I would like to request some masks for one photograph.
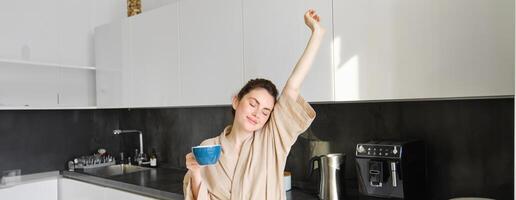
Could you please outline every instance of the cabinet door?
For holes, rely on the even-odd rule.
[[[134,200],[154,200],[154,198],[144,196],[123,191],[119,190],[96,185],[80,181],[64,178],[59,179],[59,199],[62,200],[109,200],[113,199]]]
[[[211,105],[230,104],[232,95],[236,94],[242,85],[243,68],[242,53],[242,4],[241,0],[188,0],[179,2],[180,20],[180,55],[182,98],[182,105]]]
[[[104,192],[105,188],[100,186],[95,185],[79,181],[63,178],[59,179],[59,199],[62,200],[101,200],[105,199],[104,196]]]
[[[26,200],[30,199],[47,200],[58,200],[58,179],[53,179],[51,180],[39,181],[35,182],[22,184],[11,187],[0,189],[0,199],[17,200]]]
[[[178,23],[178,8],[177,3],[172,3],[166,6],[128,18],[130,39],[130,57],[128,65],[130,70],[133,74],[129,86],[131,89],[131,107],[178,106],[180,101],[180,85],[179,62]]]
[[[332,56],[331,42],[332,36],[332,0],[311,1],[305,0],[285,0],[281,1],[271,0],[258,1],[252,0],[243,0],[244,47],[244,81],[254,78],[261,77],[269,79],[275,83],[279,91],[283,88],[289,76],[307,44],[310,34],[309,28],[304,23],[303,14],[310,8],[316,9],[322,20],[322,26],[327,29],[327,33],[324,38],[322,45],[314,62],[311,70],[304,82],[301,89],[301,94],[307,101],[333,101]]]
[[[133,200],[157,200],[157,199],[144,196],[131,193],[119,190],[109,188],[105,188],[104,193],[105,194],[104,199],[109,200],[114,199]]]
[[[491,1],[473,0],[459,0],[455,1],[439,0],[431,1],[419,0],[372,1],[350,0],[334,1],[335,73],[336,101],[359,100],[432,98],[482,96],[507,95],[514,95],[514,1],[510,0]]]
[[[56,68],[32,65],[16,64],[5,62],[0,62],[0,107],[25,107],[29,108],[34,107],[54,107],[58,105],[58,89],[57,91],[59,80],[57,75],[58,69]]]
[[[95,51],[96,73],[97,106],[102,108],[111,107],[126,107],[130,105],[130,89],[129,85],[132,84],[132,74],[128,65],[129,55],[129,49],[128,26],[126,20],[115,22],[98,27],[95,30]]]

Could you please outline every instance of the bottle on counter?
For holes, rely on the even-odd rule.
[[[153,148],[152,153],[150,157],[150,166],[153,167],[157,167],[157,157],[155,149],[154,150]]]
[[[68,170],[71,171],[75,171],[75,165],[74,161],[69,161],[68,164]]]
[[[143,161],[141,156],[140,154],[144,152],[141,152],[139,153],[138,149],[135,149],[135,153],[134,155],[135,161],[138,166],[141,166]]]

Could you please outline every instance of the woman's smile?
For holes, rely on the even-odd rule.
[[[248,116],[246,117],[249,122],[254,125],[256,125],[258,123],[257,120],[254,119]]]

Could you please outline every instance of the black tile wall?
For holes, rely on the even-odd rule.
[[[490,100],[471,100],[383,103],[365,103],[322,105],[314,105],[318,115],[307,134],[302,135],[292,149],[288,161],[287,166],[299,180],[307,179],[306,173],[308,166],[307,162],[311,141],[314,136],[321,140],[329,141],[330,152],[341,152],[347,155],[346,171],[347,183],[356,185],[354,155],[356,143],[372,140],[392,139],[401,140],[419,139],[426,142],[428,179],[427,178],[428,196],[432,199],[445,199],[462,196],[481,196],[499,199],[513,199],[514,181],[514,103],[513,99]]]
[[[118,151],[120,145],[124,140],[112,134],[112,130],[118,128],[118,123],[120,116],[120,110],[36,110],[32,111],[0,111],[0,171],[15,169],[21,169],[22,174],[27,174],[60,169],[64,169],[67,161],[81,155],[91,155],[100,147]]]
[[[505,99],[455,100],[433,101],[354,103],[330,104],[313,104],[314,108],[317,112],[317,117],[307,132],[301,135],[292,149],[285,167],[293,173],[294,185],[315,187],[314,178],[307,175],[310,156],[315,154],[313,147],[326,145],[328,152],[341,152],[347,154],[346,165],[346,184],[353,186],[356,177],[353,154],[356,143],[374,139],[423,139],[427,145],[428,174],[427,185],[429,199],[444,199],[461,196],[480,196],[501,199],[513,199],[514,185],[514,99]],[[198,144],[204,139],[218,135],[226,125],[232,122],[231,108],[227,107],[172,108],[150,109],[32,111],[0,111],[0,170],[13,169],[22,169],[22,173],[29,173],[60,169],[64,169],[66,161],[76,156],[89,154],[102,146],[115,154],[135,148],[134,136],[116,136],[111,133],[113,129],[135,129],[142,130],[144,134],[145,150],[149,153],[154,147],[162,164],[172,167],[185,167],[184,157],[191,147]]]
[[[179,108],[157,109],[134,109],[125,112],[120,121],[120,126],[125,129],[138,129],[143,131],[146,148],[145,152],[150,152],[154,147],[161,162],[173,167],[185,168],[185,157],[186,153],[191,151],[191,147],[197,145],[205,139],[217,136],[227,124],[231,123],[233,116],[230,107],[199,107],[197,108]]]

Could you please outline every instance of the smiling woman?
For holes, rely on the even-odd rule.
[[[278,92],[275,86],[271,81],[264,79],[252,79],[239,91],[238,95],[234,97],[232,102],[233,112],[235,116],[235,121],[242,125],[247,124],[246,121],[242,121],[244,116],[253,126],[262,127],[268,120],[269,116],[272,111],[277,98]],[[245,130],[252,131],[258,129],[250,127]]]
[[[315,112],[312,108],[299,94],[299,89],[312,64],[324,34],[324,30],[319,23],[320,19],[314,10],[308,10],[304,16],[305,24],[310,28],[312,35],[304,52],[290,76],[280,96],[276,102],[278,92],[274,84],[268,80],[262,79],[254,79],[249,81],[232,100],[232,106],[234,110],[234,120],[232,125],[226,127],[218,137],[208,139],[202,142],[201,145],[220,145],[222,150],[219,161],[214,165],[199,165],[192,152],[186,155],[186,165],[189,170],[185,176],[183,188],[186,199],[266,199],[271,200],[286,199],[283,187],[283,173],[288,153],[299,135],[307,129],[315,117]]]

